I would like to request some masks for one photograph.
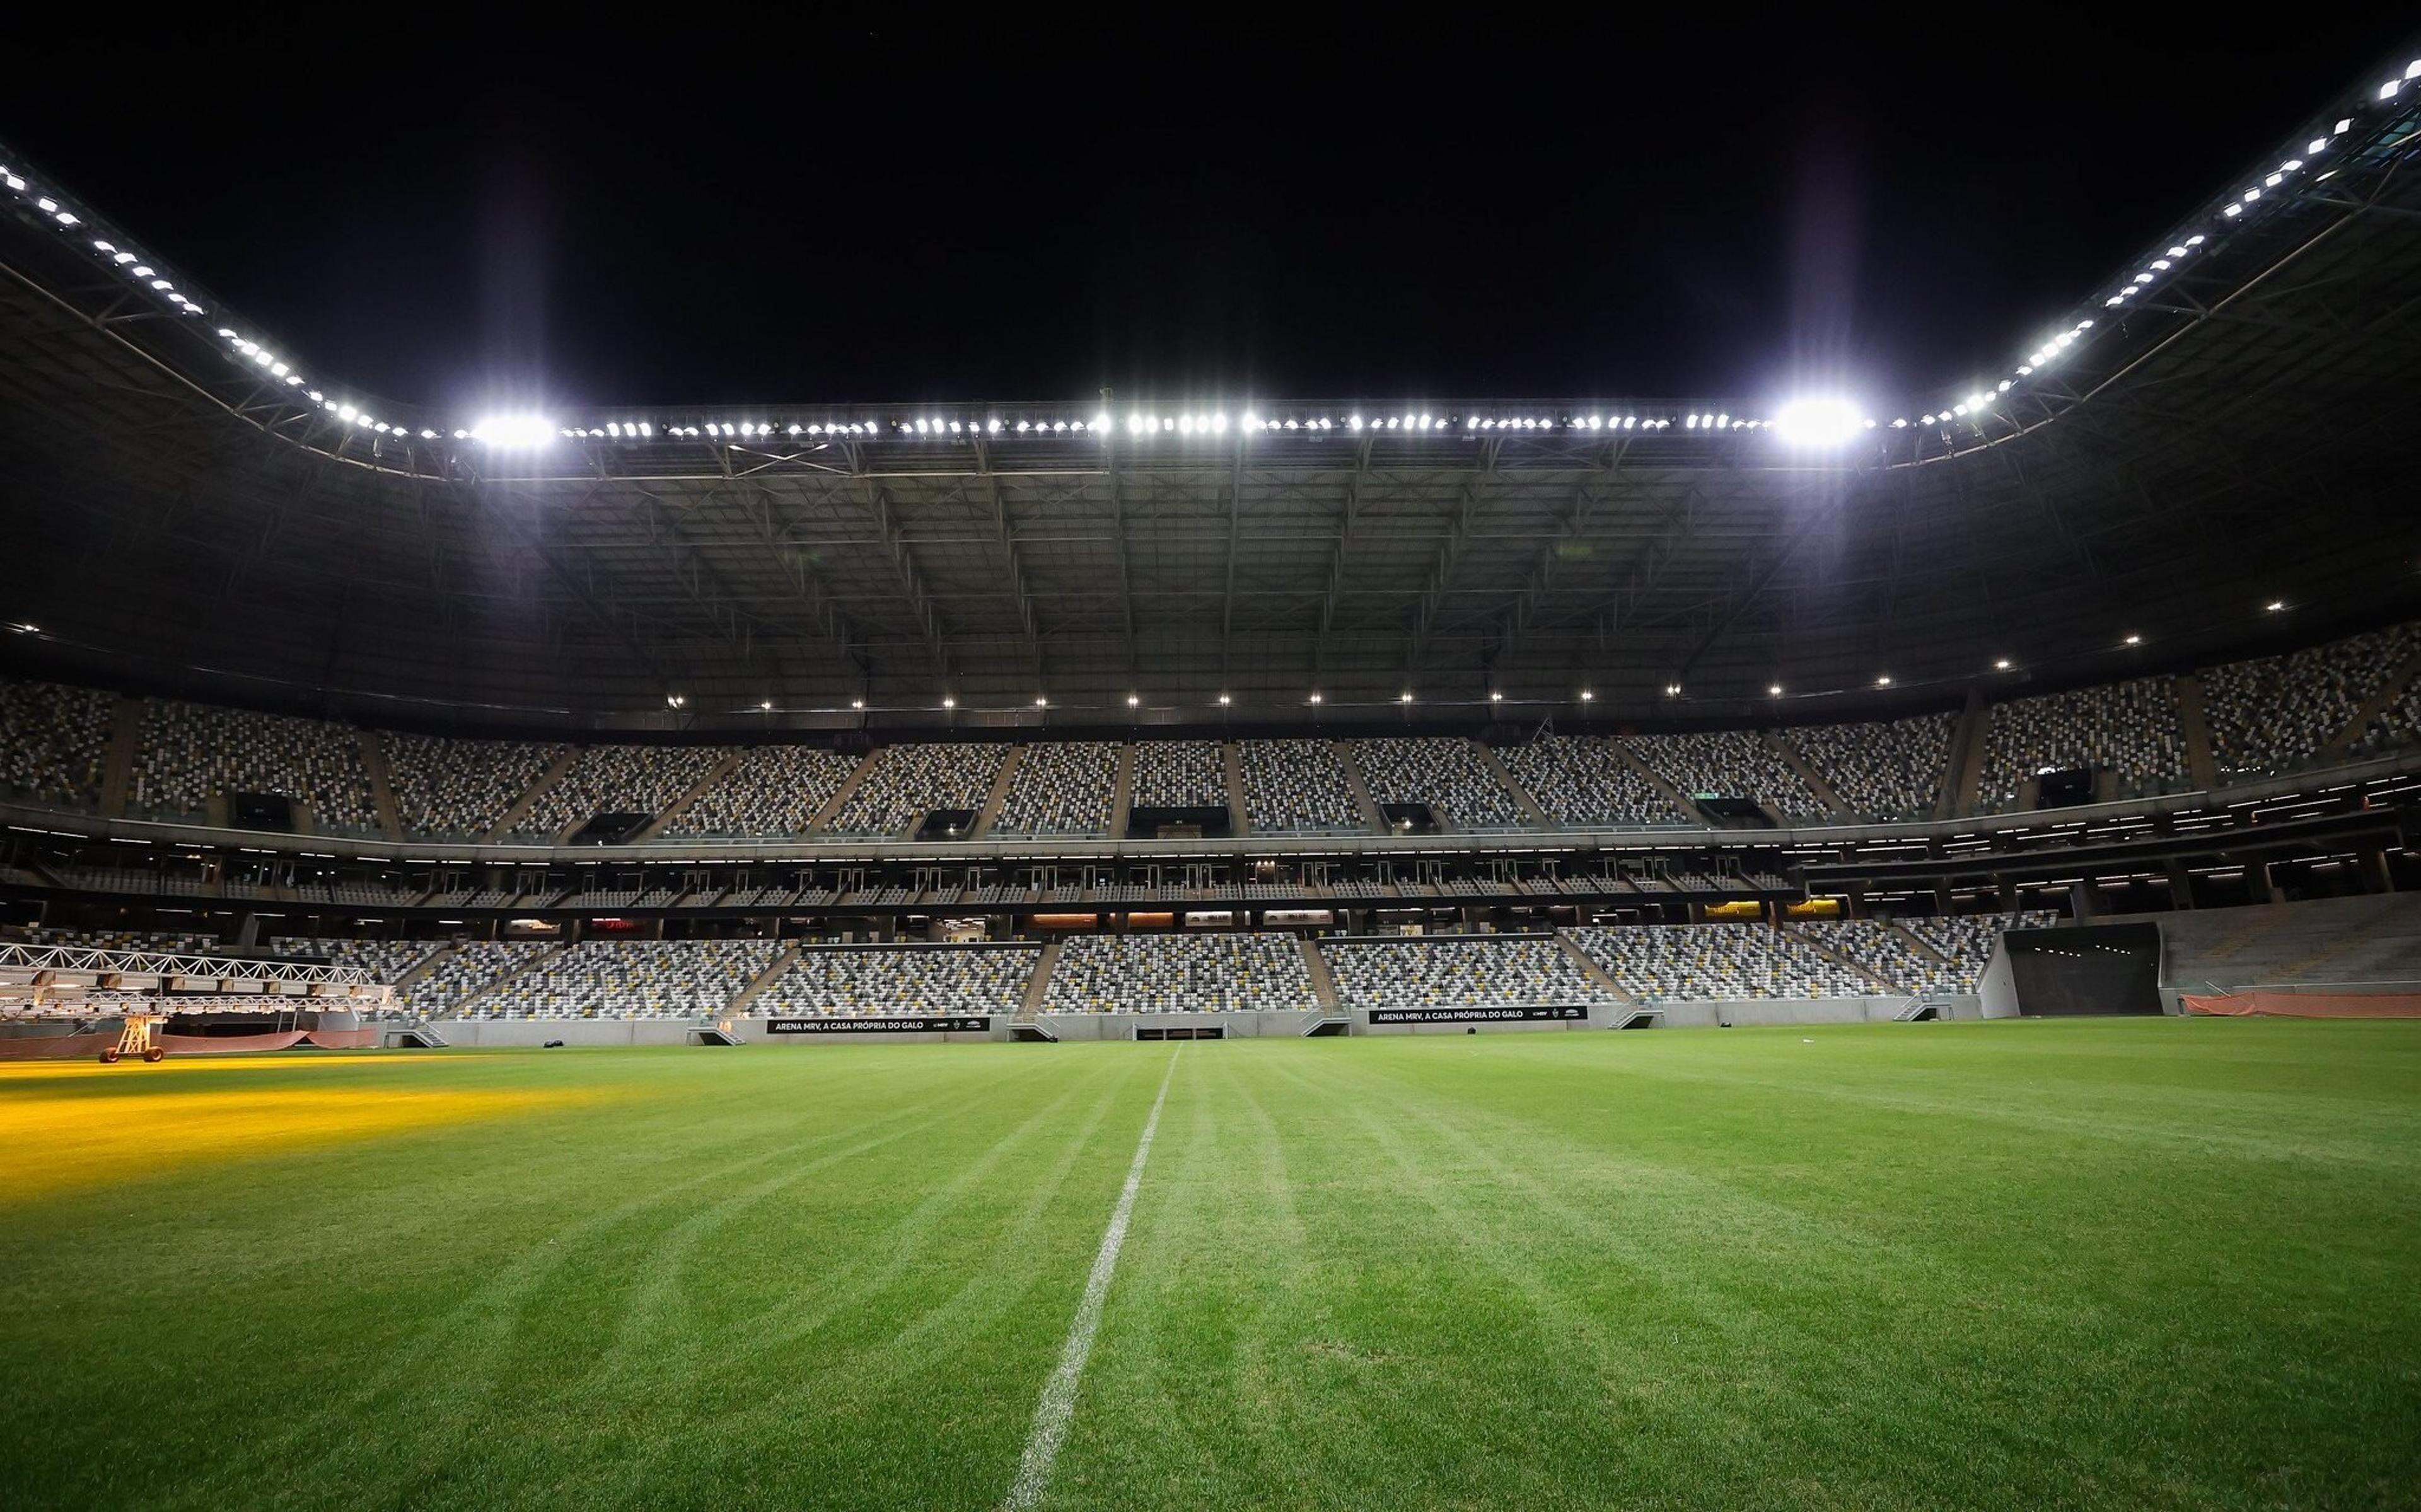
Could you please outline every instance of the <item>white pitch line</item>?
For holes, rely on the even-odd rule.
[[[1175,1051],[1141,1134],[1135,1154],[1087,1280],[1086,1286],[1055,1370],[1044,1387],[1023,1455],[1018,1474],[1002,1505],[1008,1510],[1038,1507],[1070,1422],[1078,1388],[1101,1317],[1109,1286],[1128,1230],[1132,1208],[1180,1049]]]

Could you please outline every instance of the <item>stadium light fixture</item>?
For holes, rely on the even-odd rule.
[[[1217,702],[1220,707],[1229,707],[1232,699],[1228,694],[1223,693],[1217,696]]]
[[[955,696],[945,695],[941,699],[941,707],[946,709],[954,709],[956,706]]]
[[[1769,685],[1768,695],[1777,697],[1781,696],[1784,691],[1782,685],[1777,683]]]
[[[2288,606],[2284,600],[2272,600],[2265,605],[2265,611],[2272,613],[2283,612]]]
[[[1592,701],[1594,696],[1593,692],[1587,689],[1579,690],[1578,697],[1580,701],[1585,703]]]
[[[1409,690],[1399,694],[1398,702],[1408,706],[1414,702],[1414,694]]]
[[[769,698],[761,701],[759,707],[762,711],[772,711],[774,707],[774,701]]]
[[[2142,642],[2142,636],[2137,633],[2131,633],[2125,636],[2123,644],[2129,647],[2140,646]]]
[[[1492,690],[1489,696],[1492,703],[1502,703],[1504,695],[1501,690]]]
[[[1893,679],[1890,674],[1879,675],[1876,680],[1876,687],[1888,687],[1892,685]]]
[[[1035,707],[1041,709],[1048,707],[1048,703],[1047,696],[1038,695],[1035,700]]]
[[[1308,702],[1315,706],[1322,703],[1322,694],[1315,690],[1308,696]]]
[[[1774,434],[1788,444],[1809,447],[1834,447],[1848,444],[1867,426],[1861,407],[1848,398],[1836,397],[1813,397],[1790,400],[1779,408],[1771,426]]]
[[[470,436],[486,444],[511,449],[538,448],[548,444],[555,438],[556,429],[550,420],[539,415],[506,415],[485,418],[471,429]]]
[[[855,710],[863,710],[866,706],[865,700],[861,697],[851,699],[851,708]]]
[[[1999,658],[1994,662],[1995,670],[2004,671],[2011,670],[2012,662],[2009,658]]]
[[[1683,690],[1681,684],[1677,682],[1667,684],[1664,691],[1667,696],[1679,697]]]
[[[1139,707],[1140,700],[1139,695],[1131,693],[1126,699],[1127,707],[1132,709]]]
[[[685,706],[685,696],[677,694],[667,695],[667,706],[677,709]]]

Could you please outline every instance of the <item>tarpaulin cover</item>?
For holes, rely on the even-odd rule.
[[[2316,1019],[2421,1019],[2421,993],[2322,993],[2256,990],[2215,996],[2182,995],[2181,1001],[2188,1014],[2214,1016],[2279,1016]]]

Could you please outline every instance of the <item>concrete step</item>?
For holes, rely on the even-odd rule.
[[[582,748],[568,745],[481,839],[483,843],[496,843],[510,834],[546,792],[561,781],[579,758]]]

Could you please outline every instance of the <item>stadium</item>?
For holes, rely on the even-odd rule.
[[[2408,506],[2421,435],[2421,53],[2406,48],[2315,102],[2248,164],[1981,372],[1913,395],[1321,398],[1100,391],[1062,399],[454,406],[357,387],[215,294],[165,239],[0,142],[0,480],[10,548],[0,636],[0,1248],[8,1505],[1279,1506],[2398,1506],[2421,1491],[2421,553]]]

